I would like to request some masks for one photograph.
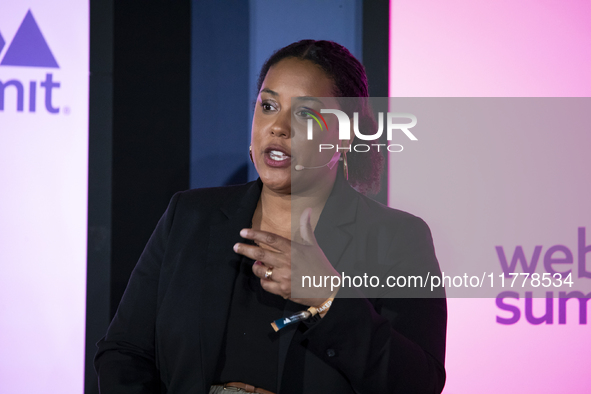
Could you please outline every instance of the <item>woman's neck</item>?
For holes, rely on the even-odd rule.
[[[291,200],[290,195],[281,195],[269,190],[264,185],[253,217],[253,228],[275,233],[284,237],[289,238],[291,229],[290,225],[291,209]]]
[[[315,190],[306,193],[288,194],[283,194],[277,193],[263,185],[260,198],[253,216],[253,228],[274,233],[289,239],[295,238],[294,240],[299,241],[299,235],[300,217],[304,210],[309,207],[312,208],[311,223],[313,229],[315,229],[322,211],[334,184],[334,179],[333,182],[328,182]]]

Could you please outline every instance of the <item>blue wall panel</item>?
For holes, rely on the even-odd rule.
[[[244,150],[248,149],[249,115],[245,104],[248,100],[249,28],[249,12],[248,1],[211,1],[192,1],[192,22],[191,129],[191,188],[218,186],[246,182],[247,172]]]
[[[335,41],[347,47],[358,59],[362,59],[362,0],[327,1],[315,0],[286,0],[282,1],[262,0],[250,0],[250,51],[249,90],[250,121],[252,121],[252,104],[257,97],[256,84],[258,73],[264,62],[274,51],[293,42],[304,39],[329,40]],[[257,175],[253,165],[249,163],[249,180],[257,179]],[[250,141],[250,126],[247,140]]]
[[[258,178],[248,156],[253,107],[256,96],[256,82],[261,65],[274,51],[290,43],[303,39],[322,39],[335,41],[345,46],[358,58],[362,60],[362,0],[325,1],[313,0],[288,0],[212,1],[193,1],[192,62],[192,104],[191,188],[240,183]]]

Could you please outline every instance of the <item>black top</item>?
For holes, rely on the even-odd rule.
[[[242,382],[274,392],[277,391],[278,362],[280,333],[274,331],[270,323],[282,316],[286,302],[282,297],[268,292],[261,287],[260,280],[252,271],[253,260],[243,257],[239,273],[235,282],[226,330],[214,381],[218,383],[235,382]]]
[[[304,306],[265,291],[260,284],[260,280],[252,271],[253,260],[242,256],[239,272],[235,281],[226,329],[214,379],[215,385],[230,382],[242,382],[274,392],[278,392],[279,369],[284,368],[301,371],[308,356],[306,348],[300,344],[303,333],[320,321],[319,317],[315,316],[296,324],[288,325],[276,333],[270,323],[275,320],[308,309]],[[289,350],[288,361],[284,364],[278,363],[282,336],[287,337]],[[292,393],[303,392],[302,381],[290,379],[288,386],[283,388],[281,392]],[[341,375],[329,365],[322,363],[316,370],[319,376]],[[349,393],[350,387],[343,376],[340,383],[348,389],[341,387],[340,393]],[[326,392],[335,386],[325,388],[319,387],[320,392]],[[295,335],[289,332],[295,330]]]
[[[280,318],[309,308],[285,299],[280,296],[268,292],[261,287],[260,280],[252,271],[253,260],[243,256],[240,269],[234,285],[231,304],[223,343],[214,379],[217,385],[229,382],[242,382],[274,392],[278,391],[280,336],[292,330],[303,332],[320,320],[317,316],[304,320],[302,326],[298,324],[285,327],[277,333],[271,326],[271,322]],[[303,362],[303,354],[292,348],[291,357],[294,365]]]

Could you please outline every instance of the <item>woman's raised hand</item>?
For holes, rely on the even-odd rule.
[[[327,276],[340,276],[330,263],[317,243],[310,221],[312,209],[307,207],[303,212],[300,218],[300,234],[302,239],[301,243],[290,240],[270,232],[250,229],[241,230],[240,235],[244,238],[255,241],[259,246],[240,243],[234,245],[235,252],[255,260],[252,268],[255,275],[260,278],[261,286],[267,291],[298,303],[309,306],[319,306],[338,289],[331,289],[331,280],[326,281],[327,286],[315,287],[310,285],[314,277],[322,281]],[[304,288],[302,280],[302,276],[309,276],[311,280],[306,280]]]

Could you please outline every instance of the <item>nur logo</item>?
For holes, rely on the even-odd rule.
[[[10,44],[7,48],[0,62],[0,66],[33,67],[55,69],[60,68],[48,45],[33,15],[29,9]],[[61,83],[53,81],[53,73],[46,72],[44,81],[39,82],[32,80],[27,83],[16,79],[0,79],[0,110],[4,112],[6,91],[13,90],[16,94],[16,112],[24,112],[25,88],[28,84],[28,112],[36,112],[37,96],[37,86],[45,90],[45,109],[52,114],[60,113],[60,108],[53,105],[52,100],[53,89],[59,88]],[[2,34],[0,25],[0,55],[2,55],[6,42]],[[2,71],[0,67],[0,78],[2,77]]]
[[[394,130],[400,130],[412,141],[417,141],[417,139],[409,129],[413,128],[417,123],[417,119],[415,115],[408,113],[392,113],[388,112],[386,118],[386,126],[387,140],[391,142]],[[339,140],[349,140],[351,137],[351,122],[349,117],[345,112],[335,109],[320,109],[320,113],[310,108],[305,108],[307,115],[314,119],[323,131],[322,123],[328,131],[327,124],[322,114],[333,114],[337,116],[339,128]],[[373,135],[362,134],[359,129],[359,113],[353,112],[353,131],[358,139],[366,141],[378,140],[384,132],[384,115],[381,111],[378,115],[378,129]],[[356,144],[346,147],[337,146],[336,151],[345,150],[359,152],[367,152],[372,148],[367,144]],[[385,146],[389,152],[402,152],[403,146],[399,144],[372,144],[379,152],[381,147]],[[313,140],[313,123],[312,119],[308,119],[307,124],[307,140]],[[335,146],[331,144],[319,144],[319,151],[335,149]],[[409,123],[399,123],[394,120],[402,118],[411,120]]]

